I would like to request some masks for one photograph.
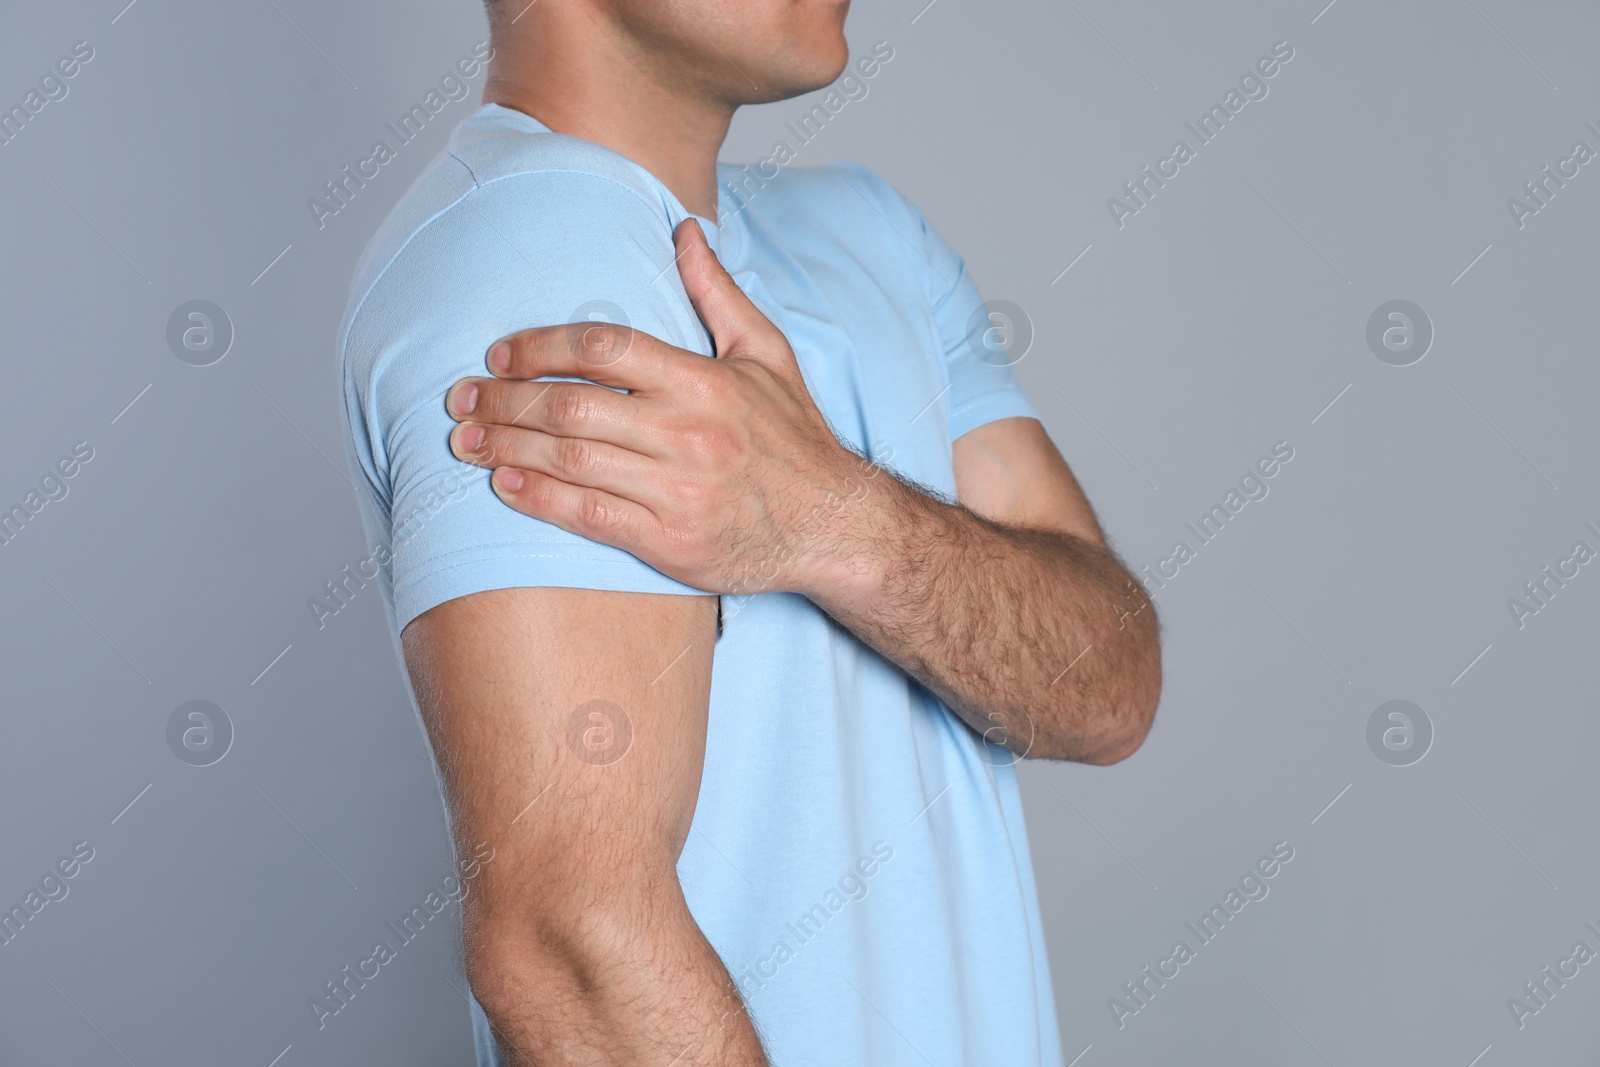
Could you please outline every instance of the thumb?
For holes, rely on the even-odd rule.
[[[781,340],[782,334],[749,299],[718,260],[697,220],[690,218],[679,224],[674,233],[680,277],[693,308],[713,337],[718,358],[733,355],[773,362],[763,356],[770,345],[751,343],[774,338]],[[794,362],[785,342],[780,345],[787,362]]]

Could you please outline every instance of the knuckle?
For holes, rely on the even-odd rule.
[[[681,359],[675,358],[678,354],[669,346],[647,343],[642,346],[638,358],[652,376],[666,381],[671,382]]]
[[[740,466],[745,459],[741,438],[719,427],[698,427],[691,435],[691,448],[696,456],[708,460],[718,460]]]
[[[586,364],[603,366],[614,362],[626,354],[631,344],[632,331],[627,327],[605,322],[584,323],[571,334],[574,354],[579,361]]]
[[[691,423],[682,430],[681,439],[687,451],[697,457],[713,457],[725,454],[724,435],[715,429],[702,424]]]
[[[581,427],[592,415],[592,405],[584,395],[580,388],[569,387],[553,389],[549,401],[549,414],[552,424],[559,429],[573,429]]]
[[[692,524],[686,522],[675,516],[667,516],[661,523],[659,528],[661,549],[668,558],[683,558],[692,547],[692,543],[687,535],[692,528]]]
[[[680,390],[699,400],[715,404],[720,399],[725,397],[728,385],[725,373],[718,373],[723,369],[712,359],[677,361],[670,372],[676,380],[676,384]]]
[[[692,488],[684,494],[683,509],[685,520],[685,537],[698,540],[704,538],[706,530],[711,529],[718,510],[716,494],[708,486],[700,485]]]
[[[661,549],[663,557],[679,565],[696,566],[704,565],[707,555],[704,543],[705,539],[702,525],[693,521],[674,521],[663,524],[661,531]]]
[[[557,438],[553,446],[551,459],[558,471],[565,474],[581,474],[592,470],[596,463],[595,451],[588,441],[576,438]]]
[[[592,530],[606,530],[615,525],[615,515],[607,503],[597,492],[586,492],[581,499],[578,508],[578,518],[585,528]]]

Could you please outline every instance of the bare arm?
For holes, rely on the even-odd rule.
[[[831,562],[810,581],[807,594],[852,632],[919,679],[983,736],[1025,755],[1103,764],[1122,760],[1140,746],[1153,720],[1161,684],[1158,622],[1144,591],[1107,548],[1092,511],[1064,460],[1036,419],[1011,418],[984,425],[956,440],[953,453],[960,507],[938,501],[891,478],[874,479],[860,509],[841,509],[838,528],[825,553]]]
[[[767,1062],[734,984],[687,909],[675,872],[700,785],[715,622],[715,598],[527,588],[480,593],[443,603],[415,619],[402,635],[406,660],[445,784],[459,851],[464,856],[486,841],[495,851],[466,896],[465,928],[468,978],[511,1065],[620,1064],[751,1066]]]

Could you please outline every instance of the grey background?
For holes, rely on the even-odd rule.
[[[1577,0],[1182,4],[893,0],[858,4],[850,23],[856,51],[887,39],[896,56],[797,160],[859,159],[905,190],[965,255],[988,295],[1026,308],[1037,338],[1017,371],[1130,565],[1152,565],[1279,440],[1295,459],[1156,596],[1166,626],[1166,691],[1154,733],[1134,760],[1111,768],[1027,765],[1024,784],[1067,1059],[1080,1063],[1591,1064],[1600,1043],[1600,963],[1587,966],[1519,1031],[1505,1001],[1600,923],[1593,659],[1600,568],[1588,566],[1520,630],[1506,602],[1600,522],[1591,408],[1597,382],[1592,321],[1600,163],[1591,163],[1519,230],[1505,202],[1600,123],[1599,13]],[[466,1064],[471,1053],[452,911],[431,926],[319,1033],[305,1003],[451,870],[439,801],[373,587],[319,631],[305,601],[366,553],[344,461],[331,349],[354,259],[385,212],[478,97],[454,104],[321,231],[305,204],[485,35],[474,1],[58,0],[9,5],[0,21],[0,102],[8,107],[80,39],[96,56],[1,154],[7,417],[0,421],[0,504],[9,509],[79,440],[95,456],[0,554],[6,715],[0,767],[0,901],[8,908],[81,839],[96,855],[0,955],[0,1062],[7,1064]],[[1119,230],[1105,204],[1281,39],[1296,55],[1219,137]],[[1296,854],[1254,902],[1120,1030],[1107,1004],[1280,839]],[[178,361],[164,339],[172,309],[195,298],[223,306],[237,334],[225,359],[204,368]],[[1395,368],[1366,347],[1367,316],[1396,297],[1425,308],[1436,336],[1422,362]],[[224,707],[236,734],[221,763],[187,766],[166,745],[172,710],[198,698]],[[1435,732],[1424,760],[1396,768],[1368,749],[1367,718],[1392,698],[1422,706]],[[742,113],[724,158],[759,159],[810,104],[794,100]]]

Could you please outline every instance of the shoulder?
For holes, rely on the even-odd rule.
[[[942,298],[963,270],[957,254],[942,239],[919,209],[886,179],[868,168],[848,161],[813,167],[762,168],[765,161],[742,168],[727,168],[724,173],[724,194],[729,201],[723,213],[746,211],[752,216],[750,228],[765,228],[782,235],[787,250],[798,257],[834,263],[855,262],[880,285],[897,278],[916,284],[916,292],[932,303]]]
[[[777,157],[740,167],[723,167],[723,191],[727,201],[725,213],[749,210],[763,216],[783,216],[785,221],[820,225],[826,230],[860,233],[862,225],[874,232],[920,224],[920,216],[908,200],[885,179],[867,167],[849,161],[814,167],[788,167]]]
[[[619,154],[592,142],[543,130],[504,108],[487,106],[460,124],[450,141],[401,198],[367,246],[354,274],[342,333],[346,335],[371,304],[396,300],[438,302],[446,277],[454,283],[503,271],[509,262],[538,276],[552,268],[566,274],[606,268],[615,258],[643,251],[651,261],[664,249],[670,262],[671,232],[681,213],[665,187],[645,170]]]
[[[495,338],[530,327],[597,318],[631,325],[680,348],[709,353],[711,347],[675,272],[672,232],[683,211],[653,177],[623,157],[592,143],[498,120],[487,108],[461,124],[449,144],[398,202],[371,242],[357,268],[337,342],[337,358],[353,421],[361,410],[382,411],[391,425],[418,412],[442,414],[438,401],[454,380],[483,371],[483,353]]]
[[[587,184],[598,196],[608,187],[629,193],[651,208],[666,210],[671,196],[656,178],[626,157],[594,142],[545,130],[515,111],[488,104],[457,127],[446,152],[468,174],[474,187],[482,188],[505,180],[566,176],[590,179]]]

